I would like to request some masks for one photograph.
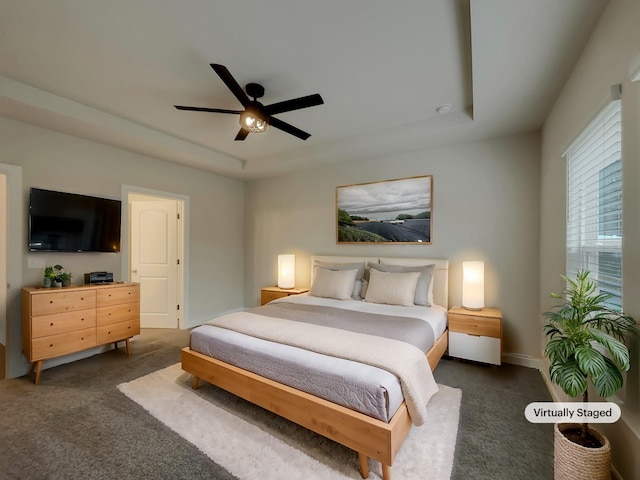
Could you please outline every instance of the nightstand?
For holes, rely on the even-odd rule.
[[[462,358],[497,365],[501,365],[502,337],[502,311],[494,308],[484,308],[480,310],[469,310],[459,307],[453,307],[448,311],[449,333],[449,355],[453,357]]]
[[[272,287],[266,287],[261,289],[261,305],[264,305],[269,302],[276,299],[281,298],[292,295],[308,292],[310,290],[307,288],[303,288],[283,289],[276,286]]]

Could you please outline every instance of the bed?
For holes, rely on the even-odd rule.
[[[223,316],[193,330],[190,346],[182,350],[182,369],[193,375],[193,389],[202,379],[358,452],[361,476],[368,478],[368,458],[381,462],[384,480],[391,480],[391,466],[404,439],[420,414],[416,409],[413,391],[407,389],[403,375],[397,377],[374,365],[362,365],[357,358],[332,358],[331,354],[314,345],[307,350],[306,338],[301,345],[285,340],[282,346],[280,335],[295,335],[296,330],[313,333],[307,337],[319,337],[334,326],[308,324],[285,317],[292,311],[312,322],[316,315],[325,323],[328,312],[358,325],[388,318],[416,321],[429,325],[420,329],[432,331],[431,345],[421,344],[419,349],[424,352],[421,362],[433,371],[447,347],[446,309],[447,305],[448,261],[440,259],[406,259],[383,257],[338,257],[316,256],[311,259],[313,276],[312,295],[293,295],[247,312]],[[363,286],[369,287],[367,300],[372,299],[381,278],[399,285],[404,281],[416,291],[415,301],[420,305],[400,306],[361,300],[359,294],[365,295]],[[324,284],[331,289],[340,284],[353,286],[353,295],[336,300],[334,292],[321,297]],[[418,266],[433,265],[427,298],[418,299],[418,291],[423,292],[424,284],[418,283],[427,277]],[[375,385],[363,394],[358,388],[370,375]],[[348,339],[369,334],[340,330],[340,338]],[[352,266],[359,263],[373,268],[353,274]],[[352,387],[345,372],[355,371],[356,385]],[[366,405],[358,405],[358,398],[370,398]],[[390,344],[395,349],[401,342],[391,340]],[[296,368],[304,368],[304,375],[298,375]],[[300,377],[309,377],[306,382],[297,383]],[[270,337],[271,332],[280,332],[275,339]],[[337,397],[330,397],[333,390],[339,393]],[[413,356],[419,350],[411,346]],[[395,322],[394,330],[401,330]],[[364,351],[367,362],[369,353]]]

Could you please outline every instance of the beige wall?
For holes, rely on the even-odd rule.
[[[0,117],[0,163],[20,166],[22,170],[22,184],[24,215],[26,219],[29,187],[36,187],[120,199],[122,184],[189,196],[189,262],[184,271],[187,276],[190,318],[185,320],[185,326],[197,325],[222,312],[243,307],[243,249],[244,183],[212,174],[32,126]],[[19,248],[9,254],[22,258],[22,285],[37,285],[41,283],[42,269],[30,269],[27,262],[29,255],[45,259],[47,265],[60,263],[73,273],[73,284],[82,284],[84,272],[97,271],[109,271],[114,273],[114,278],[122,278],[120,254],[94,253],[26,253],[26,221]],[[25,373],[25,363],[20,357],[20,345],[10,344],[11,377]],[[20,330],[20,318],[9,318],[13,331]]]
[[[514,361],[540,356],[538,313],[539,134],[527,134],[486,141],[359,162],[341,164],[248,183],[246,199],[246,305],[258,305],[260,288],[276,284],[277,254],[296,253],[297,285],[306,287],[310,280],[310,254],[357,255],[450,258],[450,305],[459,305],[461,301],[461,261],[466,260],[484,260],[486,273],[486,304],[503,308],[505,337],[504,352]],[[433,245],[336,245],[335,218],[335,186],[433,174]]]
[[[542,139],[541,202],[540,311],[545,311],[553,304],[547,293],[561,290],[563,286],[559,276],[565,269],[565,164],[562,153],[579,133],[608,101],[610,85],[622,84],[623,172],[623,276],[623,299],[625,311],[640,320],[640,224],[639,209],[640,197],[640,82],[631,83],[629,79],[629,67],[634,57],[640,53],[640,2],[636,0],[611,0],[556,103],[544,125]],[[640,478],[640,413],[638,389],[640,384],[640,359],[636,350],[627,383],[627,401],[623,408],[623,419],[615,424],[601,426],[613,444],[614,465],[624,479]]]

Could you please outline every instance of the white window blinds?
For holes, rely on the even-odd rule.
[[[622,168],[621,145],[621,102],[617,100],[612,102],[593,120],[568,149],[566,155],[567,160],[566,265],[566,275],[574,278],[578,270],[589,270],[591,279],[596,281],[600,291],[611,294],[610,306],[621,310],[622,304]]]

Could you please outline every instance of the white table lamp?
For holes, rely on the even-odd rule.
[[[481,310],[484,306],[484,261],[469,261],[463,263],[462,307],[470,310]]]
[[[293,254],[278,255],[278,287],[285,289],[291,289],[295,287],[295,255]]]

